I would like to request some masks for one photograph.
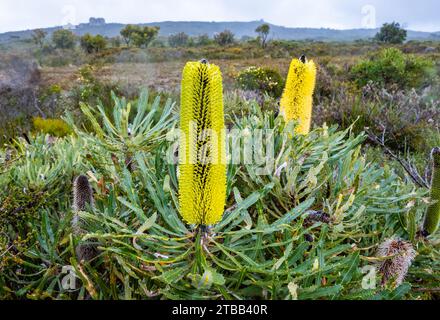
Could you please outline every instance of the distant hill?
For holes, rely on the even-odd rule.
[[[167,36],[179,32],[184,32],[192,36],[196,36],[202,34],[207,34],[211,37],[216,33],[220,32],[226,29],[231,30],[236,36],[239,39],[243,37],[252,37],[256,36],[255,29],[265,21],[235,22],[181,22],[165,21],[163,22],[138,24],[142,26],[160,26],[160,31],[159,36]],[[373,37],[377,33],[378,29],[361,29],[339,30],[323,28],[289,28],[270,24],[271,28],[270,39],[298,40],[333,41],[344,41],[365,40]],[[106,23],[104,19],[100,18],[90,18],[89,23],[83,23],[73,27],[72,31],[76,34],[80,36],[87,33],[94,34],[100,34],[104,36],[111,37],[117,36],[125,24],[113,23]],[[29,39],[33,30],[25,30],[0,34],[0,43],[10,42],[9,41]],[[440,40],[440,32],[433,33],[413,31],[408,31],[408,40]],[[54,31],[63,27],[54,27],[43,29],[50,34]]]

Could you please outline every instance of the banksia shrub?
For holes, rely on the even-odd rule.
[[[286,122],[293,120],[300,121],[296,131],[298,134],[308,134],[310,130],[312,113],[313,94],[316,81],[316,66],[313,61],[307,61],[306,57],[303,56],[299,59],[293,59],[291,63],[284,91],[280,103],[280,112],[283,116]]]
[[[412,263],[416,255],[416,252],[411,243],[405,241],[397,238],[391,238],[382,243],[379,247],[377,253],[378,258],[391,257],[388,259],[381,262],[378,266],[378,270],[382,277],[381,285],[390,285],[396,287],[402,284]]]
[[[198,62],[188,62],[183,71],[181,99],[180,122],[181,135],[179,149],[179,194],[180,212],[184,220],[189,224],[202,225],[213,225],[220,221],[224,210],[226,194],[226,156],[224,122],[222,76],[218,66],[210,64],[205,60]]]
[[[438,229],[440,218],[440,148],[436,148],[432,150],[433,168],[431,188],[431,198],[432,204],[428,208],[426,214],[424,225],[424,231],[430,235],[435,233]]]

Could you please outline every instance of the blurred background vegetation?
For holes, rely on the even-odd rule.
[[[263,22],[255,28],[255,37],[243,37],[239,40],[231,31],[225,30],[211,37],[206,34],[191,36],[183,32],[176,32],[167,37],[159,36],[160,27],[128,25],[120,29],[119,35],[111,37],[88,33],[78,36],[69,30],[34,30],[28,38],[5,42],[0,48],[1,121],[6,124],[0,128],[0,141],[4,143],[13,137],[33,130],[33,117],[58,118],[66,111],[77,112],[80,101],[95,104],[100,100],[106,105],[110,105],[110,91],[134,99],[143,87],[178,100],[180,71],[186,61],[206,58],[220,66],[224,74],[225,88],[229,96],[237,95],[249,99],[255,99],[262,105],[266,104],[268,108],[277,108],[276,101],[280,97],[291,58],[305,54],[319,64],[319,76],[315,98],[314,125],[320,127],[323,123],[338,124],[343,129],[355,124],[355,131],[360,132],[366,129],[377,135],[383,134],[387,145],[399,152],[415,152],[424,155],[438,140],[439,123],[438,110],[439,98],[440,42],[433,40],[419,40],[405,41],[408,33],[397,23],[386,24],[372,39],[347,42],[275,40],[269,38],[271,26]]]

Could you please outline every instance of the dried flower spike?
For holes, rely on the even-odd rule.
[[[75,248],[75,253],[78,260],[79,261],[90,261],[92,260],[99,255],[100,252],[96,245],[87,243],[88,244],[80,243],[82,244],[78,244]]]
[[[91,187],[87,177],[83,175],[79,175],[74,181],[73,192],[73,207],[74,215],[72,221],[73,232],[77,237],[83,233],[78,213],[87,209],[87,206],[93,206],[94,202],[93,193],[92,187]],[[99,252],[96,245],[90,244],[78,244],[75,249],[76,256],[79,261],[89,261],[96,257]]]
[[[440,148],[434,148],[432,151],[433,167],[431,189],[431,198],[432,204],[428,207],[424,223],[424,230],[428,235],[432,235],[438,230],[440,219]]]
[[[308,61],[304,55],[299,59],[293,59],[291,63],[284,91],[280,103],[280,112],[283,116],[286,122],[293,120],[297,120],[299,123],[296,132],[300,134],[308,134],[311,126],[312,108],[313,96],[316,80],[316,67],[313,61]]]
[[[313,226],[316,223],[321,222],[325,224],[330,224],[331,220],[331,218],[329,214],[321,211],[310,211],[308,215],[305,219],[303,223],[304,228],[309,228]]]
[[[188,62],[183,71],[181,99],[180,124],[181,133],[179,149],[179,194],[180,212],[184,220],[190,224],[201,225],[212,225],[220,221],[224,210],[226,194],[226,155],[224,121],[222,77],[219,67],[204,60],[197,62]]]
[[[402,284],[415,257],[416,253],[411,243],[410,243],[398,238],[391,238],[382,243],[379,247],[377,253],[377,257],[381,258],[393,256],[390,258],[381,262],[378,266],[378,271],[382,276],[382,285],[392,285],[396,287]]]
[[[85,210],[87,205],[93,205],[94,201],[93,196],[93,191],[91,187],[87,177],[83,175],[79,175],[74,181],[73,190],[73,210],[76,212]]]

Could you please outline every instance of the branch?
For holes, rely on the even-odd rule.
[[[385,145],[385,129],[383,133],[380,137],[367,130],[369,140],[380,146],[389,155],[399,163],[408,174],[415,184],[423,188],[428,188],[430,187],[427,179],[422,177],[418,171],[417,167],[408,160],[404,160]]]
[[[440,292],[440,288],[414,288],[413,290],[417,292]]]

